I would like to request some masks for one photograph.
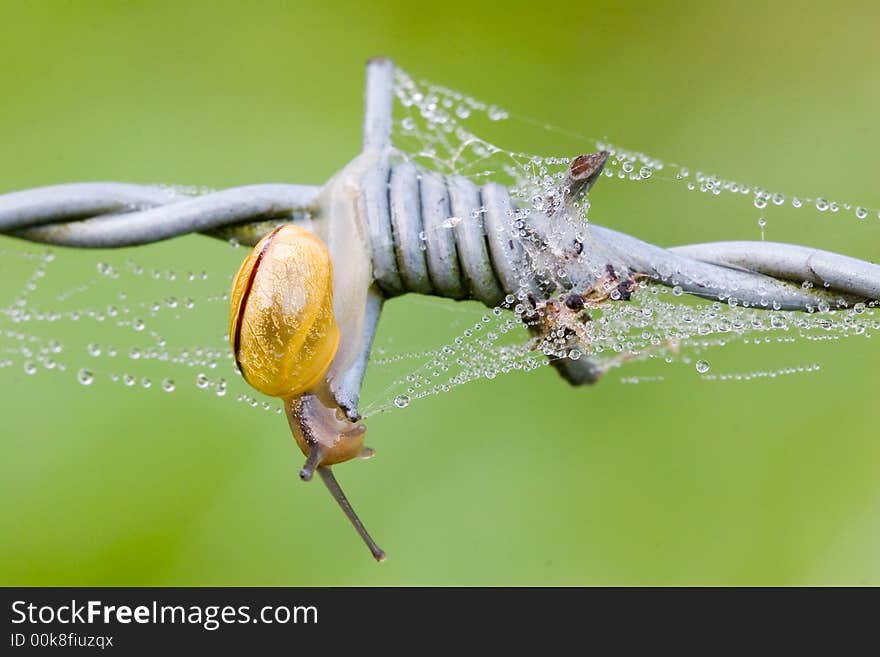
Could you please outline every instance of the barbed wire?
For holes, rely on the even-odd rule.
[[[515,205],[507,188],[493,183],[479,186],[460,176],[444,175],[417,167],[408,162],[391,164],[391,115],[393,92],[393,66],[389,60],[374,60],[368,64],[363,152],[327,185],[261,184],[204,192],[178,187],[109,182],[71,183],[0,194],[0,233],[35,242],[79,248],[108,248],[141,245],[196,232],[250,246],[280,223],[297,222],[313,228],[330,225],[343,213],[364,231],[377,290],[369,295],[363,354],[338,393],[354,407],[382,298],[413,292],[460,299],[472,297],[492,307],[520,289],[535,266],[523,247],[523,232],[514,226]],[[729,300],[763,309],[811,311],[822,307],[843,308],[880,298],[880,265],[819,249],[785,243],[733,241],[662,248],[612,229],[590,223],[586,240],[575,253],[556,253],[553,263],[574,289],[586,289],[606,270],[637,273],[654,281],[708,299]],[[529,221],[529,239],[545,244],[559,241],[550,217],[537,212]],[[562,364],[573,382],[590,382],[596,378],[587,359]],[[473,218],[447,226],[450,216]],[[595,154],[590,161],[605,163],[603,154]]]
[[[300,221],[319,214],[315,203],[321,187],[287,184],[263,184],[238,187],[195,195],[176,187],[107,182],[95,182],[47,186],[0,195],[0,233],[35,242],[82,248],[108,248],[141,245],[196,232],[252,246],[276,224],[286,221]],[[880,299],[880,265],[819,249],[784,243],[741,241],[686,245],[660,249],[617,231],[594,225],[592,229],[603,243],[628,252],[632,260],[642,260],[646,263],[636,269],[647,270],[649,260],[655,267],[662,251],[702,262],[759,273],[782,280],[812,283],[865,299]],[[423,225],[424,217],[412,214],[405,219]],[[388,233],[384,241],[389,244],[395,239]]]
[[[238,232],[245,242],[251,240],[263,222],[293,219],[308,211],[320,188],[288,184],[261,184],[226,189],[194,196],[178,188],[109,182],[60,184],[0,195],[0,232],[36,242],[84,248],[105,248],[141,245],[196,232],[232,239]]]

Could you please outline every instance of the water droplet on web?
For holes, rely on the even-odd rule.
[[[162,389],[166,392],[173,392],[176,388],[174,381],[169,378],[165,378],[162,382]]]
[[[37,368],[36,364],[30,361],[26,361],[24,364],[24,372],[28,375],[33,375],[37,372]]]
[[[403,408],[407,407],[410,403],[411,399],[408,395],[400,395],[394,398],[394,405],[399,408]]]
[[[80,384],[88,386],[92,384],[94,380],[94,374],[90,370],[83,368],[78,371],[77,375],[77,379]]]
[[[829,202],[825,199],[820,197],[816,199],[815,204],[816,209],[822,212],[826,211],[829,207]]]
[[[695,367],[697,371],[702,374],[708,372],[710,368],[710,363],[706,360],[702,359],[697,361]]]
[[[509,115],[506,111],[499,107],[493,105],[489,107],[488,112],[488,118],[492,121],[498,121],[502,120],[507,119]]]

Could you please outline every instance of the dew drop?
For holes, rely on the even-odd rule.
[[[162,382],[162,389],[166,392],[173,392],[176,386],[173,380],[169,378],[165,378]]]
[[[77,378],[78,382],[83,385],[87,386],[92,384],[94,380],[94,374],[90,370],[83,368],[78,371]]]
[[[702,359],[697,361],[695,366],[697,371],[702,374],[708,372],[710,368],[710,363],[707,361]]]
[[[490,106],[488,110],[488,118],[492,121],[498,121],[503,120],[508,118],[508,112],[496,106]]]
[[[399,408],[404,408],[409,405],[411,400],[409,396],[405,395],[400,395],[394,398],[394,405]]]

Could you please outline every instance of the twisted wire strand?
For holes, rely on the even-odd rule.
[[[772,277],[794,281],[806,281],[822,287],[827,283],[850,294],[874,300],[880,299],[880,266],[858,259],[820,249],[776,242],[764,242],[730,241],[687,245],[671,248],[670,251],[709,263],[755,271]]]
[[[730,243],[725,259],[705,244],[665,249],[620,232],[594,224],[583,232],[540,213],[531,214],[526,230],[516,227],[515,204],[506,188],[493,182],[479,186],[462,176],[446,176],[405,163],[390,165],[384,161],[376,169],[374,177],[382,182],[373,203],[366,203],[366,217],[372,228],[376,280],[388,298],[412,291],[457,299],[472,298],[492,307],[524,287],[536,287],[535,272],[542,270],[565,271],[566,290],[587,290],[610,269],[621,275],[642,274],[655,281],[712,300],[732,300],[766,309],[809,310],[825,305],[836,308],[880,297],[880,266],[828,252],[797,246],[782,250],[747,242]],[[805,279],[817,283],[815,288],[802,288]]]
[[[105,182],[56,185],[0,195],[0,233],[36,242],[86,248],[106,248],[139,245],[197,232],[252,245],[278,221],[299,221],[313,213],[320,187],[288,184],[264,184],[239,187],[193,196],[170,187]],[[383,213],[387,227],[383,240],[373,245],[375,251],[390,249],[389,275],[378,279],[388,297],[411,291],[497,303],[501,294],[514,292],[516,275],[523,263],[522,249],[515,242],[509,216],[512,205],[506,189],[493,183],[479,188],[464,179],[421,173],[401,164],[386,171],[387,203],[373,212]],[[662,248],[598,225],[590,225],[595,244],[590,245],[594,261],[612,260],[667,285],[680,285],[688,292],[711,298],[739,293],[741,300],[781,299],[783,308],[801,309],[844,294],[848,305],[856,300],[880,299],[880,265],[819,249],[771,242],[723,242]],[[466,217],[476,212],[479,222],[463,221],[449,230],[438,230],[438,222],[455,214]],[[804,289],[781,281],[814,282],[820,289]],[[591,274],[572,266],[573,281]],[[419,238],[419,227],[433,229],[426,241]]]
[[[320,188],[310,186],[286,184],[263,184],[238,187],[194,196],[166,187],[107,182],[67,184],[37,188],[0,195],[0,232],[31,241],[56,245],[86,248],[108,248],[141,245],[195,232],[206,233],[227,239],[239,235],[242,243],[251,243],[266,221],[292,218],[310,209]]]

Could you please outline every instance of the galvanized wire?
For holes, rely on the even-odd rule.
[[[238,224],[289,219],[296,213],[308,210],[320,188],[286,184],[267,184],[238,187],[196,196],[179,192],[175,188],[107,182],[58,185],[15,192],[0,196],[0,232],[32,241],[58,245],[88,248],[101,248],[133,246],[162,240],[194,232],[208,232]],[[249,231],[239,231],[245,239],[253,238]]]
[[[78,183],[32,189],[0,195],[0,232],[31,241],[86,248],[101,248],[139,245],[197,232],[252,245],[276,223],[312,217],[321,220],[314,202],[321,188],[311,186],[274,184],[239,187],[194,196],[166,187],[113,183]],[[479,187],[463,178],[442,176],[406,164],[386,168],[389,201],[377,211],[385,213],[386,231],[375,240],[374,247],[394,255],[387,274],[376,276],[387,297],[413,291],[455,298],[475,298],[491,305],[520,285],[526,257],[510,221],[512,202],[504,187],[492,184]],[[880,299],[880,265],[817,249],[769,242],[725,242],[664,249],[602,226],[591,225],[589,230],[596,242],[585,249],[587,263],[561,263],[571,270],[571,283],[584,282],[610,263],[708,298],[737,295],[740,300],[760,306],[762,301],[775,301],[779,308],[802,309],[844,294],[846,301]],[[447,230],[440,223],[454,215],[468,217],[477,214],[481,221],[463,221]],[[803,289],[798,283],[813,282],[819,289]]]
[[[568,236],[550,214],[532,213],[524,230],[515,223],[515,203],[506,187],[492,183],[479,186],[464,177],[443,175],[391,158],[391,114],[393,94],[393,64],[387,60],[373,60],[368,64],[363,154],[345,169],[347,194],[355,194],[357,221],[369,235],[375,289],[370,291],[361,357],[337,394],[354,417],[358,391],[382,299],[412,292],[458,299],[476,299],[492,307],[526,287],[539,296],[562,292],[556,280],[549,289],[536,272],[547,268],[564,273],[565,289],[586,290],[608,271],[623,275],[641,274],[655,281],[709,299],[728,300],[758,308],[798,310],[845,307],[880,298],[880,265],[810,247],[764,242],[723,242],[662,248],[617,231],[593,224]],[[0,233],[36,242],[85,248],[103,248],[139,245],[197,232],[251,246],[276,225],[285,222],[332,222],[320,200],[327,187],[286,184],[251,185],[195,195],[174,187],[101,182],[49,186],[0,195]],[[587,359],[559,362],[564,375],[576,384],[595,380],[597,370]],[[598,176],[577,181],[585,193]],[[573,161],[596,162],[601,153]]]

